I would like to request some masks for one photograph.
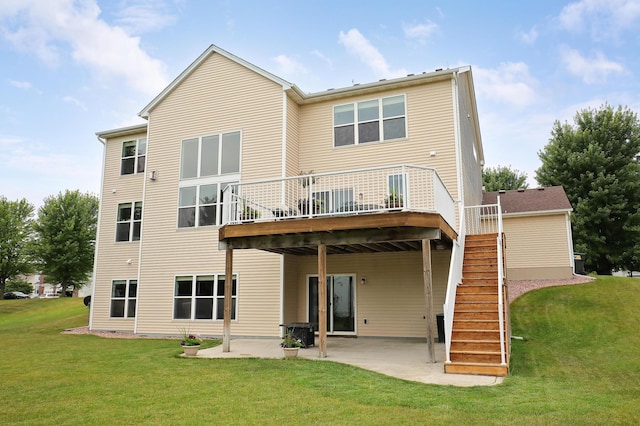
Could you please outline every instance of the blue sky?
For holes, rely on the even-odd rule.
[[[578,110],[597,107],[606,102],[640,111],[640,0],[507,1],[340,1],[90,0],[1,0],[0,11],[0,194],[10,199],[26,198],[38,207],[45,197],[72,188],[99,194],[102,147],[95,137],[95,132],[144,122],[136,114],[212,43],[297,85],[307,93],[449,67],[472,65],[481,129],[487,166],[506,165],[528,174],[530,186],[536,186],[535,171],[540,165],[537,153],[548,141],[554,120],[571,121]]]

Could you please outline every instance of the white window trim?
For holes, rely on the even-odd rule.
[[[176,222],[176,229],[180,230],[202,228],[213,228],[222,226],[222,216],[221,212],[223,207],[221,196],[220,185],[226,183],[230,185],[236,185],[240,183],[240,174],[235,175],[227,175],[203,178],[195,180],[191,179],[179,182],[178,187],[177,209]],[[217,206],[215,223],[211,225],[199,225],[199,216],[200,214],[199,207],[204,206],[211,205],[213,204],[200,204],[200,186],[214,185],[214,184],[218,185],[217,194],[218,197],[216,205]],[[180,206],[179,192],[181,188],[187,188],[190,187],[196,187],[196,205]],[[189,226],[179,227],[180,223],[179,212],[181,208],[195,207],[195,225],[190,227]]]
[[[147,137],[141,137],[143,138],[132,139],[121,142],[120,166],[121,168],[120,172],[120,176],[127,176],[139,174],[144,174],[146,167],[146,158],[148,146],[145,147],[145,151],[144,156],[138,153],[140,141],[144,140],[146,145],[147,141]],[[122,171],[122,160],[131,158],[134,158],[134,162],[133,173],[123,174]],[[135,152],[134,156],[126,156],[128,157],[123,156],[122,151],[123,145],[129,142],[136,142],[135,148]],[[145,157],[145,170],[138,172],[138,166],[139,158],[143,156]]]
[[[137,310],[137,305],[139,285],[139,279],[129,279],[121,278],[119,279],[112,279],[111,282],[110,294],[109,303],[109,318],[117,320],[128,320],[136,318]],[[112,302],[115,300],[125,300],[124,312],[124,316],[120,317],[116,317],[112,316]],[[125,293],[125,297],[113,297],[113,286],[116,281],[126,281]],[[129,292],[131,281],[136,281],[136,297],[129,297]],[[134,311],[134,316],[128,316],[129,304],[131,300],[136,300],[136,308]]]
[[[172,313],[172,321],[220,322],[224,319],[217,319],[217,300],[225,297],[217,295],[218,286],[220,277],[227,279],[224,273],[199,273],[195,274],[191,273],[186,273],[184,274],[176,274],[173,279]],[[211,319],[195,319],[196,299],[198,298],[196,295],[196,283],[197,277],[201,277],[203,276],[213,276],[214,278],[213,300],[213,310]],[[191,296],[176,296],[175,292],[176,281],[178,277],[191,277],[192,283]],[[191,300],[191,307],[190,318],[175,318],[175,301],[177,298],[182,299],[187,299]],[[240,281],[237,273],[233,273],[232,278],[235,278],[236,284],[236,293],[234,297],[232,294],[232,304],[235,304],[235,318],[230,319],[233,322],[237,322],[239,317],[239,308],[238,303],[240,291]]]
[[[395,141],[408,139],[408,124],[407,101],[406,94],[402,93],[378,98],[365,99],[341,104],[332,105],[332,132],[333,148],[342,148],[361,145],[365,145]],[[378,100],[378,110],[379,140],[359,143],[359,132],[358,125],[377,121],[375,120],[358,121],[358,104],[374,100]],[[347,124],[335,125],[335,108],[346,105],[352,105],[354,113],[354,120],[352,124],[354,127],[354,143],[345,145],[336,146],[335,135],[335,131],[336,127],[344,127],[351,124]],[[384,139],[384,121],[404,117],[405,136],[400,138]],[[402,95],[404,104],[404,115],[388,117],[383,117],[383,100],[389,98],[397,97]]]
[[[242,129],[222,132],[184,138],[180,141],[180,176],[182,176],[183,143],[187,140],[198,139],[198,152],[196,168],[196,177],[179,178],[180,182],[198,181],[201,180],[239,175],[242,168],[242,157],[243,135]],[[231,134],[233,133],[239,133],[240,137],[240,155],[238,167],[239,171],[236,173],[227,173],[225,174],[221,173],[222,161],[222,139],[223,135]],[[214,136],[219,136],[218,151],[218,157],[217,174],[215,175],[201,176],[201,162],[202,144],[203,138],[211,137]]]
[[[135,201],[129,201],[119,202],[116,207],[116,229],[114,237],[114,241],[119,244],[122,243],[138,243],[142,237],[143,207],[142,209],[143,204],[141,200],[137,200]],[[140,239],[136,240],[131,239],[133,238],[134,223],[139,221],[134,220],[135,214],[135,204],[140,202],[141,206],[141,219],[139,220],[140,224]],[[118,233],[118,224],[129,222],[129,239],[126,241],[120,241],[117,239]],[[131,219],[128,221],[120,221],[118,220],[120,208],[122,204],[131,204]]]

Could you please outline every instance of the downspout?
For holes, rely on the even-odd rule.
[[[103,145],[103,155],[101,176],[100,191],[99,206],[95,241],[94,252],[94,259],[92,279],[91,302],[89,306],[90,311],[89,320],[89,330],[92,330],[92,323],[93,319],[96,284],[97,265],[100,229],[102,210],[104,179],[106,156],[106,140],[104,140],[98,136],[96,136],[98,141]]]

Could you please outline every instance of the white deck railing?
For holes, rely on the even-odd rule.
[[[439,213],[451,227],[455,229],[455,203],[436,171],[430,168],[409,165],[389,166],[327,173],[309,174],[283,178],[242,183],[228,186],[224,191],[223,224],[233,224],[276,220],[286,218],[307,218],[320,216],[349,215],[396,210],[417,211]]]
[[[465,210],[461,203],[460,214],[460,226],[458,239],[453,241],[453,243],[448,280],[445,302],[443,306],[444,316],[445,340],[445,362],[450,363],[450,351],[453,322],[457,287],[462,281],[462,274],[464,251],[465,219]]]

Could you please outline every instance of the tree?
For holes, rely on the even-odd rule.
[[[36,236],[32,251],[41,269],[41,273],[45,274],[52,283],[59,283],[62,287],[61,297],[65,295],[66,290],[79,288],[83,286],[90,275],[93,266],[99,202],[96,196],[68,190],[63,193],[45,198],[43,206],[38,210],[38,218],[34,226]]]
[[[5,291],[7,281],[21,274],[25,274],[31,272],[31,265],[29,261],[27,249],[27,244],[30,237],[34,207],[25,199],[14,201],[7,200],[5,196],[0,196],[0,298],[2,298]]]
[[[575,126],[555,122],[549,143],[538,154],[543,164],[536,172],[536,180],[543,185],[563,185],[574,210],[572,217],[573,233],[576,251],[586,253],[585,265],[587,269],[602,274],[611,274],[612,270],[627,269],[637,271],[640,257],[640,165],[637,160],[640,149],[640,124],[635,113],[626,108],[619,107],[615,110],[606,103],[598,109],[586,109],[577,113],[574,119]]]
[[[7,281],[6,286],[6,292],[13,291],[18,291],[22,292],[26,294],[31,294],[33,291],[33,285],[26,281],[20,280],[15,281]]]
[[[516,170],[512,170],[510,167],[498,166],[495,169],[490,167],[483,169],[482,178],[484,188],[486,192],[490,192],[502,190],[509,190],[524,189],[528,188],[528,184],[526,183],[527,177],[526,173]]]

